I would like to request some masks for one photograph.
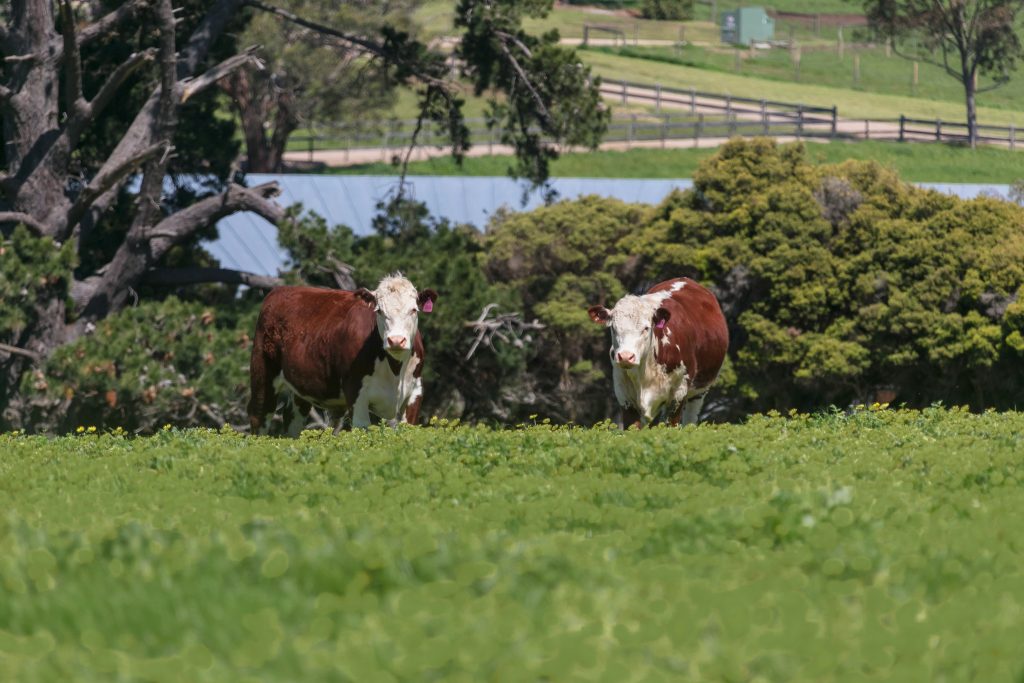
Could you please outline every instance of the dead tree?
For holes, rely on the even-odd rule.
[[[484,307],[478,319],[464,322],[465,327],[471,329],[476,333],[474,340],[465,356],[465,360],[470,360],[481,344],[493,349],[496,341],[512,344],[515,348],[521,348],[532,342],[533,338],[530,332],[542,330],[546,327],[536,319],[529,322],[523,320],[520,313],[514,312],[489,316],[499,304],[491,303]]]

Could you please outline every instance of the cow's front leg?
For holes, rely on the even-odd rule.
[[[706,394],[707,393],[687,399],[684,404],[682,411],[682,424],[685,425],[691,424],[696,425],[698,422],[700,414]]]
[[[623,429],[628,429],[634,426],[638,428],[642,427],[641,416],[638,410],[631,406],[626,405],[622,409],[622,417]]]
[[[371,425],[370,415],[369,399],[364,391],[357,399],[352,411],[352,428],[366,429]]]

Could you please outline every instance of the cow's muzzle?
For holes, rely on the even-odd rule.
[[[618,366],[624,368],[631,368],[636,366],[636,355],[632,352],[618,352],[615,359]]]
[[[388,351],[401,351],[406,349],[407,338],[402,336],[389,336],[387,339]]]

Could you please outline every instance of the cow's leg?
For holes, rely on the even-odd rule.
[[[418,424],[419,414],[422,402],[422,395],[417,395],[408,404],[402,416],[402,422],[409,424]]]
[[[639,428],[642,426],[640,412],[631,406],[624,406],[622,409],[622,415],[623,429],[627,429],[633,426]]]
[[[247,409],[247,413],[249,417],[251,433],[256,434],[262,432],[266,424],[266,416],[274,412],[276,405],[276,399],[274,389],[274,381],[281,369],[280,361],[276,354],[276,350],[269,347],[262,332],[258,330],[256,333],[250,361],[251,394]]]
[[[706,393],[699,394],[701,395],[689,398],[684,402],[682,410],[682,424],[685,425],[691,424],[695,426],[698,422],[701,409],[705,399]]]
[[[293,394],[293,399],[290,408],[286,426],[287,434],[293,438],[298,438],[302,430],[308,423],[309,415],[311,407],[310,403]]]
[[[359,428],[364,429],[369,427],[371,423],[370,421],[369,400],[367,392],[361,392],[354,404],[352,412],[352,428]]]
[[[669,412],[670,417],[669,420],[671,426],[677,426],[679,425],[683,415],[686,404],[685,401],[673,404]]]
[[[347,410],[340,410],[338,411],[329,411],[328,413],[331,421],[334,426],[334,435],[338,435],[345,430],[346,425],[346,421],[349,417],[351,411]]]

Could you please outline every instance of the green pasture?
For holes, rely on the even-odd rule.
[[[251,438],[227,432],[169,430],[148,438],[89,434],[59,438],[0,435],[0,681],[571,681],[1019,681],[1024,671],[1020,634],[1024,628],[1024,417],[1017,413],[980,415],[934,408],[921,411],[859,410],[856,414],[751,418],[747,424],[633,431],[536,426],[502,431],[470,427],[375,429],[341,435],[308,432],[299,440]]]
[[[652,84],[760,99],[765,99],[827,107],[837,106],[840,116],[850,118],[894,119],[903,114],[910,117],[931,119],[940,118],[947,121],[964,121],[964,105],[958,102],[862,91],[805,82],[796,83],[635,58],[626,57],[592,49],[579,52],[583,61],[604,77],[644,84]],[[978,119],[982,124],[1003,125],[1022,122],[1021,112],[981,105],[978,109]]]
[[[919,62],[917,86],[913,81],[913,63],[896,56],[886,57],[882,48],[846,48],[841,59],[836,48],[801,51],[798,69],[789,50],[734,51],[704,48],[690,45],[678,50],[668,47],[593,48],[594,50],[622,56],[788,83],[803,83],[864,92],[952,102],[962,109],[964,94],[962,85],[936,66]],[[1011,84],[977,95],[979,106],[1024,112],[1024,90]],[[979,80],[979,87],[987,87],[991,83],[985,78]],[[859,66],[859,78],[855,78],[855,59]],[[955,120],[964,120],[963,112]]]
[[[871,159],[896,169],[903,179],[914,182],[967,182],[1008,184],[1024,177],[1021,153],[997,148],[983,147],[973,150],[961,147],[927,143],[870,142],[806,143],[807,155],[818,163],[835,163],[850,159]],[[697,149],[635,149],[628,151],[603,151],[565,154],[552,164],[552,176],[558,177],[690,178],[702,160],[716,153],[715,148]],[[461,168],[448,156],[409,164],[409,173],[416,175],[504,176],[512,162],[510,157],[496,156],[466,157]],[[397,174],[398,168],[384,162],[331,168],[327,172],[349,174]]]

